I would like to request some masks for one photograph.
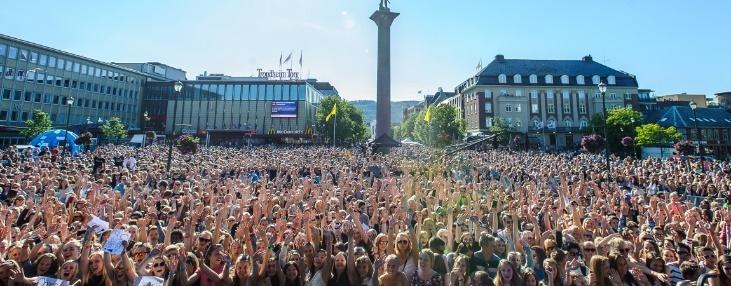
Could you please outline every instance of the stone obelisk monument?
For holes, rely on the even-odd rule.
[[[379,9],[373,13],[370,17],[378,27],[377,83],[377,104],[376,125],[374,137],[377,140],[383,140],[392,141],[391,136],[391,117],[390,106],[391,102],[390,65],[390,28],[394,20],[399,14],[390,11],[388,4],[389,0],[382,0]]]

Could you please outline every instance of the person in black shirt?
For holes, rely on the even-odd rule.
[[[99,173],[97,172],[104,169],[103,168],[103,167],[107,160],[97,154],[93,159],[93,169],[92,173],[95,174]]]
[[[117,167],[123,167],[124,157],[120,155],[121,156],[116,156],[113,158],[114,162],[114,166]]]

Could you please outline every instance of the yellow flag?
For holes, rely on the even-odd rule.
[[[336,102],[333,106],[333,107],[330,113],[327,115],[326,120],[326,121],[330,121],[330,118],[335,115],[336,115],[337,111],[337,105]]]
[[[428,107],[425,114],[424,121],[428,123],[431,121],[431,107],[432,106]]]

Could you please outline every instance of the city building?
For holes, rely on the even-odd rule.
[[[100,124],[112,117],[118,117],[130,131],[152,130],[169,135],[174,126],[176,132],[206,134],[211,143],[224,142],[289,142],[296,143],[309,142],[317,138],[315,114],[320,101],[325,96],[340,96],[332,84],[311,79],[300,79],[299,73],[291,70],[279,71],[258,69],[257,77],[238,77],[205,73],[187,81],[186,71],[158,62],[130,63],[107,63],[0,34],[0,146],[28,143],[28,138],[20,137],[19,132],[37,109],[49,114],[55,127],[64,129],[68,123],[71,131],[98,130]],[[185,85],[179,96],[175,96],[173,85],[179,80]]]
[[[135,70],[144,74],[148,77],[149,80],[153,80],[164,81],[164,80],[181,81],[186,80],[186,73],[184,70],[166,65],[158,62],[148,62],[144,63],[113,63],[113,64]]]
[[[638,94],[637,98],[638,102],[637,108],[635,110],[639,111],[643,113],[656,111],[658,108],[657,101],[654,95],[654,91],[650,89],[638,89]]]
[[[315,136],[317,107],[324,96],[315,86],[316,82],[296,79],[228,78],[224,77],[214,80],[209,77],[204,80],[194,80],[182,81],[183,87],[179,95],[175,94],[173,81],[150,81],[145,84],[143,106],[149,117],[144,126],[144,130],[152,130],[169,134],[175,125],[175,133],[206,133],[212,144],[224,143],[241,144],[268,142],[301,143],[310,142]]]
[[[460,97],[468,134],[487,134],[495,119],[499,118],[507,124],[510,132],[524,137],[530,144],[558,148],[577,145],[580,139],[579,130],[587,126],[592,116],[597,113],[602,113],[602,98],[597,86],[601,82],[607,83],[606,108],[609,109],[632,105],[632,101],[638,101],[638,84],[635,76],[606,66],[594,61],[591,56],[586,56],[579,60],[549,60],[507,59],[502,55],[497,55],[494,60],[476,74],[470,77],[455,88],[456,96]]]
[[[719,106],[728,111],[731,111],[731,91],[727,92],[716,93],[716,102],[717,102]]]
[[[424,100],[417,103],[403,110],[403,114],[404,118],[405,118],[412,114],[417,113],[423,110],[428,106],[437,105],[443,102],[449,98],[455,97],[455,92],[445,92],[440,86],[437,92],[433,94],[428,94],[424,96]],[[460,112],[457,113],[460,114]]]
[[[315,79],[308,79],[309,82],[311,82],[315,89],[319,90],[322,94],[324,96],[334,96],[339,97],[339,93],[337,89],[331,84],[328,82],[319,82]]]
[[[694,101],[699,108],[704,108],[708,106],[707,99],[705,95],[701,94],[694,94],[681,93],[677,94],[674,94],[658,96],[656,98],[657,102],[664,101],[674,101],[689,102]]]
[[[0,34],[0,121],[0,146],[6,146],[10,144],[25,144],[28,140],[18,134],[18,128],[24,126],[24,122],[32,117],[35,110],[41,110],[49,114],[54,125],[63,128],[69,123],[75,130],[83,129],[117,116],[125,125],[134,130],[139,127],[140,107],[142,100],[142,89],[147,77],[144,73],[122,66],[100,61]]]
[[[664,127],[668,127],[672,126],[676,128],[683,134],[683,138],[694,142],[697,146],[702,145],[704,148],[704,155],[712,155],[719,159],[724,159],[731,155],[731,113],[721,108],[696,108],[695,113],[687,104],[683,106],[670,106],[645,115],[645,122],[650,123],[656,123]]]

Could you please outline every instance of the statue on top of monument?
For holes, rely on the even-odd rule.
[[[380,8],[383,9],[388,9],[388,5],[390,2],[390,0],[381,0],[380,4]]]

